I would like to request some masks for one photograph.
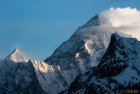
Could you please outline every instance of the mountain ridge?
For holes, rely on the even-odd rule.
[[[8,55],[5,59],[10,61],[17,62],[28,62],[28,60],[24,55],[20,49],[16,48],[12,53]]]
[[[136,60],[135,58],[139,58],[135,52],[137,47],[138,47],[139,49],[140,45],[136,45],[140,43],[140,42],[135,39],[129,38],[120,37],[118,34],[113,34],[111,38],[111,41],[107,50],[99,64],[95,69],[93,68],[89,71],[83,75],[82,75],[75,79],[75,81],[71,84],[69,89],[66,91],[62,93],[65,94],[72,94],[70,93],[79,94],[90,94],[94,93],[98,94],[105,93],[111,94],[110,93],[116,94],[114,93],[126,93],[121,91],[122,90],[126,90],[130,89],[132,90],[134,89],[139,93],[140,80],[139,79],[140,77],[138,69],[139,69],[138,67],[136,68],[135,64],[139,64],[139,62],[137,61],[136,62],[132,60]],[[119,43],[119,45],[117,44],[116,46],[116,43]],[[135,49],[133,48],[134,46],[135,48]],[[127,50],[128,48],[129,50],[129,51]],[[125,47],[122,47],[123,46]],[[128,54],[125,54],[126,53]],[[118,55],[119,54],[121,55]],[[128,59],[130,60],[127,60]]]
[[[138,63],[140,54],[140,43],[135,39],[131,36],[126,36],[128,35],[127,31],[122,34],[125,29],[118,26],[123,25],[129,25],[125,23],[120,23],[119,19],[117,25],[114,26],[114,18],[108,18],[108,15],[104,15],[104,13],[112,12],[112,10],[118,13],[122,9],[111,9],[108,11],[103,12],[97,15],[92,18],[84,25],[76,30],[74,34],[70,38],[70,39],[60,45],[54,52],[50,57],[43,61],[34,60],[26,58],[19,49],[15,49],[10,55],[3,60],[0,61],[0,93],[11,94],[53,94],[64,93],[68,94],[79,93],[89,94],[96,93],[94,94],[113,93],[121,93],[117,90],[121,89],[136,88],[136,86],[140,87],[140,81],[139,77],[140,73],[140,64]],[[126,76],[130,71],[132,74]],[[129,78],[130,79],[126,79],[125,76]],[[128,8],[123,10],[129,10]],[[113,16],[109,14],[109,16]]]

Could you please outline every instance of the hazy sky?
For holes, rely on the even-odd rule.
[[[92,17],[96,14],[102,11],[111,7],[130,7],[140,9],[140,0],[0,0],[0,58],[3,58],[9,54],[13,49],[18,48],[19,48],[25,52],[28,57],[40,59],[45,59],[53,53],[53,52],[60,44],[68,39],[78,27],[84,24]]]

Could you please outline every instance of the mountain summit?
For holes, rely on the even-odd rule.
[[[71,36],[69,40],[68,40],[58,47],[50,57],[43,61],[33,60],[28,60],[20,50],[16,49],[8,56],[4,60],[0,61],[0,94],[58,94],[62,92],[65,94],[113,94],[127,93],[120,90],[128,90],[133,89],[139,90],[140,86],[140,62],[139,64],[140,58],[140,42],[137,40],[140,34],[136,34],[139,32],[140,13],[137,9],[126,8],[122,9],[120,8],[112,9],[106,10],[95,16],[91,19],[83,26],[77,29],[75,33]],[[128,34],[133,35],[128,37]],[[133,38],[136,37],[137,39]]]
[[[15,62],[27,62],[28,60],[24,55],[22,51],[18,49],[15,49],[11,54],[6,57],[6,60],[9,60]]]

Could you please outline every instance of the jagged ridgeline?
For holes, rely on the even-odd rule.
[[[140,58],[140,45],[138,33],[139,27],[139,18],[135,18],[130,20],[135,14],[139,15],[140,12],[135,9],[127,8],[122,9],[120,8],[115,9],[111,8],[100,13],[92,18],[85,24],[77,29],[74,34],[70,38],[70,39],[61,44],[54,52],[50,57],[43,61],[33,60],[28,59],[19,49],[16,49],[9,55],[4,59],[0,61],[0,94],[60,94],[58,93],[67,94],[112,94],[127,93],[129,89],[134,93],[139,93],[140,87],[140,62],[139,64]],[[121,19],[125,17],[127,19]],[[119,16],[115,14],[119,14]]]

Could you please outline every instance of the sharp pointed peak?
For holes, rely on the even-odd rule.
[[[17,48],[15,49],[14,50],[11,54],[6,57],[6,60],[9,60],[15,62],[27,62],[28,60],[24,54],[20,49]]]
[[[15,48],[11,54],[15,53],[19,52],[17,53],[22,53],[22,51],[18,48],[16,48],[16,50]]]
[[[15,51],[22,51],[18,48],[17,48],[15,49],[13,50]]]

